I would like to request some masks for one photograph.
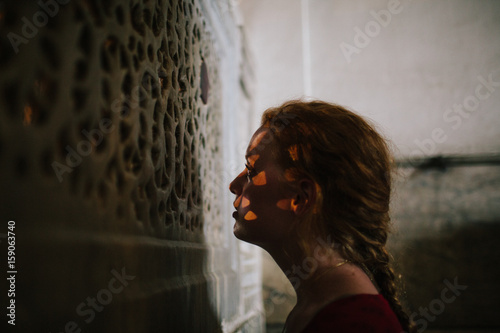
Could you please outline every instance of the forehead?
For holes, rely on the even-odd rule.
[[[247,148],[247,152],[246,153],[247,157],[252,155],[261,154],[268,150],[269,146],[272,141],[272,133],[269,129],[261,127],[254,134],[251,139]]]

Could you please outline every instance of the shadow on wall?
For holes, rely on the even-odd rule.
[[[47,242],[27,238],[29,244],[23,243],[26,238],[20,235],[30,235],[29,231],[17,227],[22,243],[18,241],[17,270],[15,286],[16,313],[15,332],[80,332],[129,332],[221,332],[220,319],[215,311],[213,299],[216,288],[208,272],[203,272],[207,256],[206,251],[187,251],[180,249],[168,249],[153,242],[140,243],[138,237],[130,237],[127,241],[128,245],[118,244],[110,237],[98,243],[85,236],[71,242],[53,239],[53,235],[47,235]],[[185,270],[185,275],[177,275],[182,266]]]
[[[238,294],[222,295],[228,287],[219,283],[218,272],[233,273],[226,267],[215,267],[214,258],[222,258],[222,244],[207,244],[206,226],[221,220],[215,193],[208,194],[203,191],[204,175],[213,172],[221,153],[218,147],[220,103],[220,87],[212,38],[206,31],[202,12],[190,1],[90,1],[3,2],[0,6],[0,31],[2,36],[0,54],[0,202],[1,234],[15,233],[14,258],[6,268],[6,257],[2,257],[1,290],[12,290],[9,297],[2,296],[2,331],[43,332],[221,332],[221,312],[232,315],[232,310],[222,309],[218,299],[238,300]],[[206,92],[199,92],[202,58],[207,63],[212,99],[207,101]],[[5,236],[0,245],[2,254],[8,253]],[[203,209],[205,202],[211,202],[212,212]]]
[[[496,318],[500,308],[495,295],[500,295],[500,269],[496,263],[500,257],[500,246],[498,239],[500,232],[500,222],[469,222],[468,224],[449,231],[438,233],[434,236],[418,238],[406,242],[401,246],[394,246],[393,252],[406,285],[407,298],[413,319],[421,332],[426,329],[447,330],[491,330],[500,328]]]
[[[397,271],[401,273],[411,314],[420,332],[427,329],[442,330],[452,330],[497,331],[500,327],[496,318],[500,308],[496,295],[500,294],[500,269],[496,263],[500,255],[500,211],[498,207],[500,171],[498,163],[489,164],[484,159],[468,159],[475,163],[463,163],[465,159],[453,159],[445,168],[441,164],[431,165],[423,169],[403,168],[397,181],[391,209],[396,231],[390,238],[389,247],[398,265]]]

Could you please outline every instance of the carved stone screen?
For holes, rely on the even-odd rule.
[[[230,220],[225,211],[226,179],[217,176],[223,168],[223,130],[224,106],[230,97],[225,94],[223,68],[231,52],[239,52],[237,40],[230,40],[233,49],[220,52],[222,43],[213,31],[236,28],[229,18],[229,7],[213,1],[137,0],[123,1],[73,0],[44,0],[36,1],[0,1],[1,48],[0,53],[0,201],[1,234],[7,234],[7,221],[15,221],[16,246],[15,326],[6,325],[20,332],[201,332],[236,331],[260,331],[261,315],[244,316],[253,307],[258,308],[259,296],[247,297],[239,289],[244,272],[240,272],[238,246],[230,237]],[[1,260],[6,262],[7,246],[3,239]],[[8,319],[2,310],[2,327]],[[9,287],[4,277],[1,286]]]

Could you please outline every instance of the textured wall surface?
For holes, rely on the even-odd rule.
[[[392,205],[393,211],[394,234],[391,240],[390,248],[397,262],[407,294],[407,303],[414,320],[421,331],[428,329],[452,331],[469,330],[476,332],[497,332],[500,328],[496,315],[500,309],[496,295],[500,295],[500,269],[497,264],[500,253],[498,238],[500,234],[500,165],[477,165],[469,166],[452,166],[442,169],[423,169],[401,168]]]
[[[0,52],[0,216],[4,234],[8,220],[16,220],[17,256],[16,330],[20,331],[147,332],[181,332],[260,331],[261,321],[258,311],[260,294],[239,292],[247,274],[240,268],[240,248],[231,237],[225,178],[218,176],[229,153],[224,139],[229,108],[238,102],[242,81],[251,86],[251,78],[239,78],[242,47],[227,1],[152,0],[114,1],[0,2],[1,47]],[[254,250],[247,250],[241,256],[256,261]],[[247,288],[259,287],[259,280],[251,276]],[[244,101],[250,106],[251,96],[247,94]]]

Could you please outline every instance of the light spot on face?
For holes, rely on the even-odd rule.
[[[250,205],[250,202],[247,198],[243,197],[242,202],[242,208],[244,208]]]
[[[291,210],[291,199],[282,199],[277,202],[277,207],[283,210]]]
[[[238,207],[242,199],[242,198],[241,196],[237,198],[234,203],[233,205],[236,209]]]
[[[253,184],[259,186],[266,185],[267,181],[266,176],[264,171],[262,171],[254,177],[252,178]]]
[[[252,168],[255,167],[255,162],[259,159],[260,155],[254,154],[256,155],[249,155],[247,159],[249,164]]]
[[[244,219],[249,221],[257,219],[257,218],[256,214],[251,211],[250,211],[245,215]]]
[[[263,131],[261,132],[255,136],[248,150],[250,152],[256,148],[262,140],[266,134],[267,132],[265,131]]]

